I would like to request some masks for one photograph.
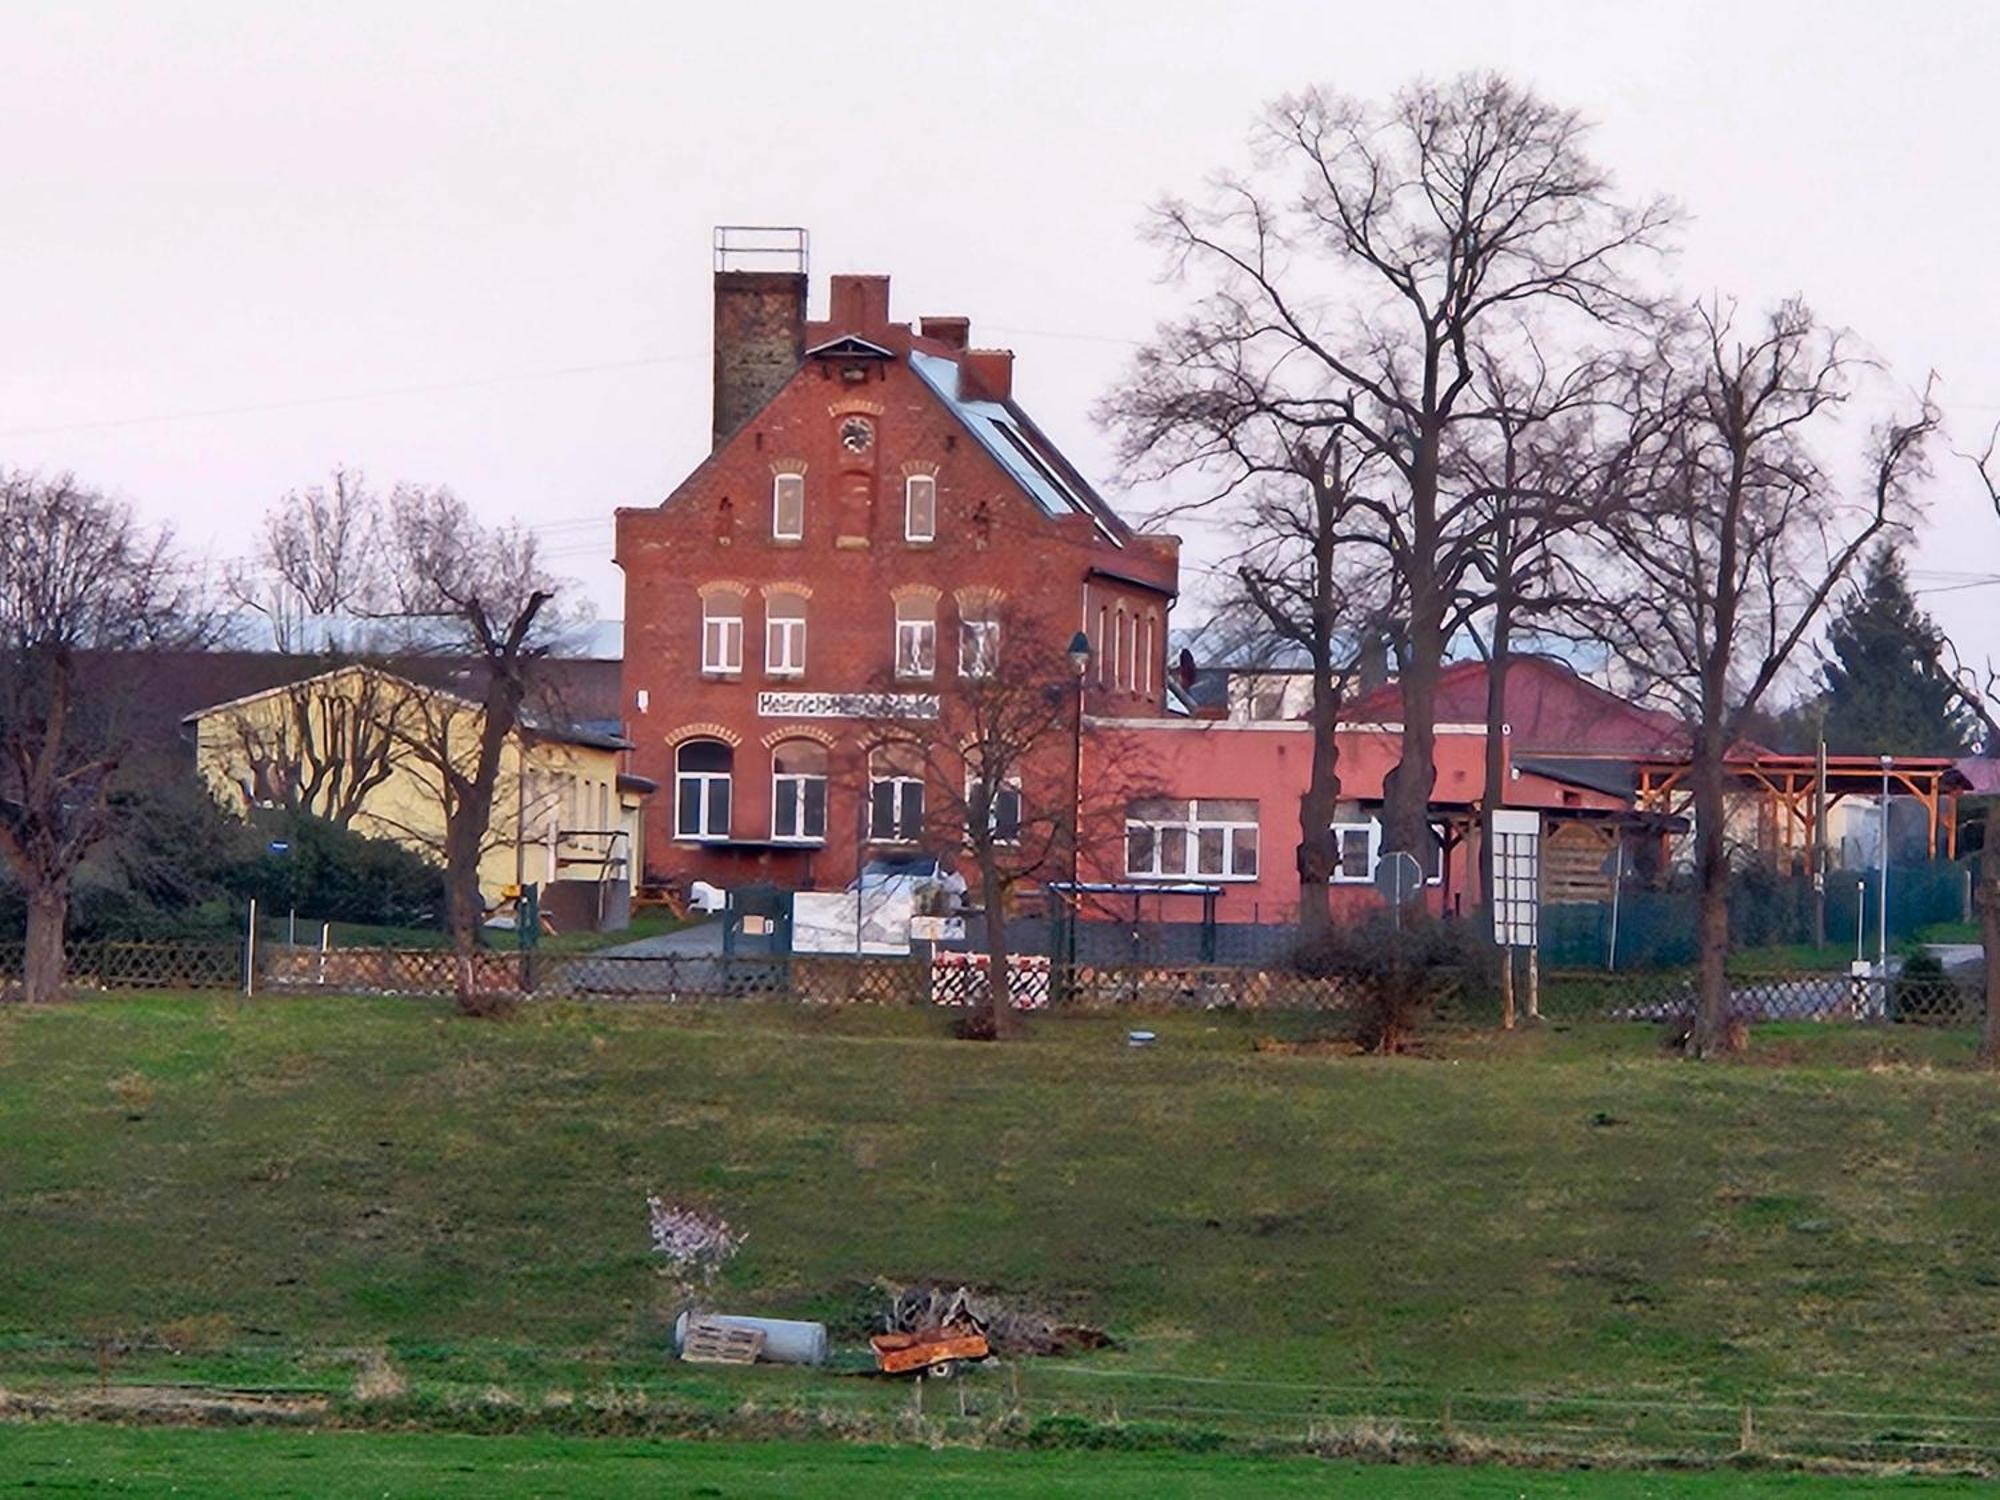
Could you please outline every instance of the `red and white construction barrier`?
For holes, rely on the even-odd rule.
[[[932,958],[931,985],[933,1002],[940,1005],[963,1005],[969,1003],[973,995],[983,989],[990,970],[990,957],[983,953],[936,952]],[[1049,1006],[1052,986],[1052,966],[1048,957],[1033,955],[1009,955],[1009,1001],[1017,1010],[1039,1010]]]

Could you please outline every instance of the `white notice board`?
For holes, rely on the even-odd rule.
[[[1538,946],[1540,813],[1532,810],[1496,809],[1492,814],[1494,890],[1492,896],[1495,941],[1503,946],[1534,948]]]

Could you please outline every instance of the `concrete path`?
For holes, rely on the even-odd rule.
[[[1933,943],[1924,945],[1925,950],[1938,958],[1949,973],[1955,974],[1981,969],[1985,957],[1979,944],[1954,943]]]
[[[598,956],[617,958],[663,957],[670,956],[720,956],[723,948],[723,923],[717,918],[675,931],[598,950]]]

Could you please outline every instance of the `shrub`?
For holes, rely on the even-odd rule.
[[[1476,925],[1420,916],[1406,917],[1400,929],[1389,919],[1377,916],[1362,924],[1341,929],[1295,951],[1292,964],[1299,972],[1319,977],[1340,977],[1352,981],[1356,1002],[1343,1014],[1349,1037],[1364,1050],[1388,1053],[1407,1049],[1418,1031],[1436,1017],[1440,1005],[1487,993],[1497,980],[1497,952]]]
[[[391,926],[434,925],[444,904],[443,871],[417,853],[392,840],[370,837],[325,820],[303,815],[275,815],[258,821],[258,853],[235,873],[231,886],[241,896],[255,895],[274,910],[293,909],[320,920]],[[285,854],[270,852],[273,840],[289,845]]]

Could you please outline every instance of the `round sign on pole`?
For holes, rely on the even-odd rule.
[[[1415,898],[1423,888],[1423,872],[1418,860],[1407,851],[1393,851],[1381,856],[1377,864],[1373,882],[1377,892],[1394,907],[1399,908]]]

